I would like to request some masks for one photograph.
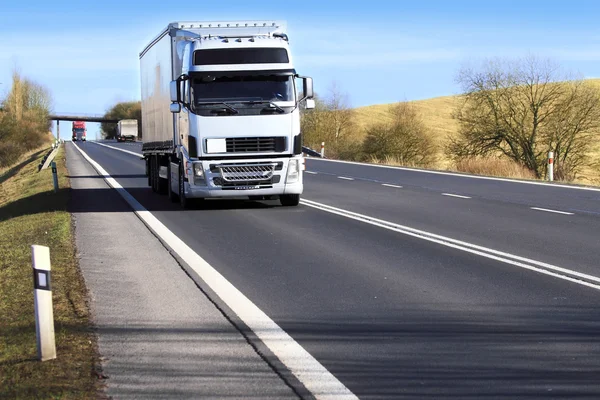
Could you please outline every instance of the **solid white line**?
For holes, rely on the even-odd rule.
[[[382,184],[382,186],[384,186],[394,188],[403,188],[402,186],[390,184]]]
[[[574,215],[574,213],[561,211],[554,210],[542,208],[535,207],[531,207],[532,210],[536,210],[541,211],[553,213],[567,215]]]
[[[141,220],[192,269],[255,334],[279,359],[317,399],[357,399],[357,397],[300,345],[232,284],[163,224],[150,212],[146,209],[96,162],[77,146],[78,150],[106,181],[113,188],[126,200]]]
[[[94,143],[94,144],[109,148],[120,151],[139,157],[143,157],[143,154],[127,150],[112,146],[97,142],[92,141],[89,143]]]
[[[355,179],[353,178],[345,177],[341,176],[338,176],[339,179],[348,180],[352,181]]]
[[[331,206],[305,199],[301,199],[301,204],[324,211],[400,233],[443,245],[449,247],[475,254],[519,267],[579,284],[585,286],[600,290],[600,278],[598,277],[546,263],[507,253],[496,250],[443,236],[409,227]],[[596,283],[587,282],[591,281]]]
[[[460,195],[448,193],[442,193],[443,196],[446,196],[459,198],[466,199],[470,199],[471,197]]]
[[[312,175],[317,174],[317,172],[309,171],[303,171],[308,174],[314,174]]]
[[[380,168],[394,169],[408,171],[433,174],[453,176],[472,179],[476,179],[500,181],[515,183],[535,185],[550,187],[563,188],[579,190],[595,191],[600,192],[600,188],[583,187],[560,184],[554,184],[536,181],[528,181],[513,179],[482,176],[440,171],[412,168],[372,164],[349,161],[314,158],[311,157],[310,160],[325,162],[341,163],[365,166]]]

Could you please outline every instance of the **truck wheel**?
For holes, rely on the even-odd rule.
[[[300,198],[300,194],[289,194],[287,195],[281,195],[280,198],[280,202],[282,206],[296,206],[299,204]]]
[[[179,192],[178,194],[180,205],[183,209],[189,209],[191,204],[190,200],[186,198],[185,194],[184,185],[184,180],[185,176],[183,168],[183,163],[179,163]]]
[[[168,194],[168,177],[165,179],[160,177],[160,173],[161,163],[160,158],[157,157],[156,165],[157,185],[157,190],[159,194]]]
[[[150,170],[151,172],[150,163],[150,159],[148,158],[146,158],[146,167],[147,185],[150,186],[151,186],[151,177]]]
[[[158,179],[159,179],[158,175],[157,156],[152,155],[154,156],[151,156],[151,170],[150,168],[151,174],[151,183],[152,189],[154,192],[158,192]]]
[[[168,177],[167,181],[168,189],[167,188],[168,194],[168,198],[174,203],[179,201],[179,198],[178,193],[173,192],[172,188],[171,167],[171,163],[169,159],[167,168],[168,170]]]

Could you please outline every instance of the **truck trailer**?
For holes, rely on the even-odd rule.
[[[143,153],[149,185],[156,192],[166,195],[186,209],[194,199],[248,197],[252,199],[279,199],[283,206],[298,206],[303,189],[302,172],[304,168],[300,122],[300,108],[314,108],[312,78],[297,75],[292,59],[284,21],[233,21],[229,22],[172,22],[140,52],[140,59]]]
[[[86,125],[85,121],[74,121],[72,124],[72,141],[86,141]]]
[[[125,120],[121,120],[117,122],[116,137],[117,141],[120,142],[128,140],[132,141],[136,141],[138,134],[138,121],[135,119],[129,119]]]

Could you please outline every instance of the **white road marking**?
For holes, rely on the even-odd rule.
[[[574,215],[574,213],[562,211],[553,210],[549,209],[535,207],[531,207],[532,210],[536,210],[541,211],[553,213],[567,215]]]
[[[379,168],[395,169],[400,170],[424,173],[432,174],[453,176],[472,179],[477,179],[499,181],[535,185],[539,185],[549,187],[565,188],[569,189],[593,191],[600,192],[600,188],[595,188],[549,183],[537,181],[528,181],[513,179],[473,175],[461,174],[450,172],[430,170],[402,167],[372,164],[349,161],[336,160],[316,158],[309,158],[312,160],[323,162],[344,163]]]
[[[403,186],[396,185],[390,184],[382,184],[382,186],[384,186],[394,188],[403,188]]]
[[[139,157],[143,157],[143,154],[127,150],[112,146],[97,142],[93,141],[89,142],[94,144],[109,148],[113,149],[126,153]]]
[[[460,198],[465,199],[469,199],[472,197],[460,195],[448,193],[442,193],[443,196],[446,196]]]
[[[143,222],[173,251],[186,263],[257,336],[317,399],[359,399],[353,393],[250,300],[201,257],[165,226],[150,212],[146,209],[96,162],[77,146],[78,150],[106,181],[113,188],[124,198]]]
[[[353,181],[354,179],[355,178],[351,178],[342,176],[338,176],[339,179],[348,180]]]
[[[304,171],[305,173],[310,174],[317,174],[317,172],[309,171]]]
[[[593,276],[565,268],[515,255],[443,236],[409,227],[346,210],[342,209],[305,199],[301,199],[300,203],[307,206],[386,229],[432,242],[502,262],[550,276],[600,290],[600,277]]]

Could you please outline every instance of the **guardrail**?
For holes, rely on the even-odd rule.
[[[306,155],[314,157],[325,158],[323,154],[322,153],[309,148],[304,146],[302,146],[302,152]]]
[[[53,160],[57,153],[60,146],[60,144],[64,143],[64,140],[60,140],[56,139],[52,144],[50,149],[39,164],[38,167],[38,172],[49,167],[50,164]]]

